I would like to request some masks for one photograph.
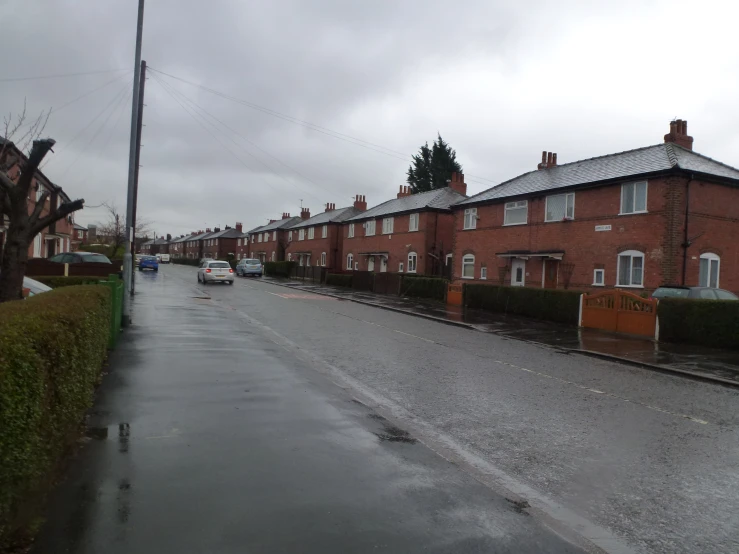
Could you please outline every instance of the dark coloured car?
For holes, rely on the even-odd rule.
[[[739,299],[734,293],[722,289],[706,287],[691,287],[671,285],[657,288],[652,294],[652,298],[660,299],[665,298],[705,299],[708,300],[726,300],[735,301]]]
[[[59,263],[103,263],[112,264],[108,257],[102,254],[85,252],[69,252],[56,255],[50,258],[49,261]]]

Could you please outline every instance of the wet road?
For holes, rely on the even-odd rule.
[[[323,320],[332,317],[316,300],[278,296],[284,289],[239,281],[232,287],[196,287],[194,269],[173,266],[138,276],[133,326],[128,329],[113,357],[89,420],[90,436],[71,465],[66,478],[52,495],[45,524],[32,551],[36,553],[293,553],[429,552],[436,553],[568,553],[597,552],[589,542],[510,491],[484,485],[480,475],[432,450],[403,424],[408,420],[374,400],[368,387],[350,387],[334,363],[358,361],[365,368],[372,360],[346,346],[376,340],[375,350],[386,364],[396,347],[383,327],[363,332],[365,324],[338,322],[327,326]],[[309,345],[319,337],[327,345],[335,341],[331,362],[322,362],[323,346],[314,351]],[[285,328],[290,338],[269,327],[282,321],[292,328],[307,327],[305,335]],[[399,368],[404,362],[401,356],[392,362]],[[399,334],[403,341],[420,340]]]
[[[610,552],[620,552],[623,544],[634,551],[664,553],[739,553],[739,391],[594,358],[563,354],[544,347],[259,282],[239,279],[236,285],[205,287],[212,303],[239,314],[248,327],[257,328],[337,382],[377,410],[494,489],[514,491],[530,503],[534,514],[574,527]],[[192,268],[166,267],[165,277],[183,284],[196,283]]]

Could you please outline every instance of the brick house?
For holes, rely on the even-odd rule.
[[[387,201],[346,220],[343,225],[343,257],[341,268],[347,270],[406,272],[428,275],[441,275],[447,262],[447,256],[451,255],[454,227],[454,216],[451,209],[452,205],[466,199],[466,185],[462,174],[454,173],[448,187],[421,193],[411,194],[408,186],[401,186],[396,199]]]
[[[202,238],[203,246],[203,257],[215,259],[225,260],[230,256],[236,258],[237,252],[237,241],[241,240],[243,233],[243,228],[241,223],[236,223],[235,228],[227,227],[222,230],[215,228],[214,232]]]
[[[180,259],[185,257],[185,243],[194,235],[181,235],[180,237],[176,237],[170,242],[169,249],[170,256],[174,259]]]
[[[47,258],[60,253],[71,251],[74,226],[74,214],[69,214],[68,216],[52,224],[36,236],[29,247],[28,258]],[[40,216],[45,216],[54,208],[71,200],[61,187],[55,184],[41,171],[37,170],[31,184],[28,200],[28,208],[29,214],[34,210],[38,201],[44,192],[50,192]],[[0,137],[0,150],[5,149],[6,152],[11,152],[20,159],[27,159],[27,156],[12,142]],[[0,217],[0,255],[3,252],[7,230],[9,226],[9,220],[4,215]],[[20,175],[20,169],[17,164],[7,170],[7,174],[15,183]]]
[[[241,237],[237,238],[236,253],[236,257],[238,260],[250,257],[250,238],[252,234],[260,227],[256,227],[252,229],[243,233],[242,233]]]
[[[303,220],[300,216],[291,217],[289,213],[283,213],[281,220],[271,220],[269,224],[257,228],[250,231],[250,257],[260,259],[263,263],[267,261],[284,261],[286,248],[288,243],[288,229]],[[309,214],[309,210],[304,210],[304,214]]]
[[[142,254],[148,255],[169,254],[171,236],[168,234],[168,238],[162,237],[157,238],[147,241],[142,244],[140,249]]]
[[[597,290],[603,287],[622,287],[635,293],[648,292],[663,284],[701,285],[719,287],[739,292],[739,251],[734,238],[739,235],[739,170],[692,151],[693,138],[687,135],[687,121],[673,121],[663,143],[634,150],[558,165],[556,154],[544,152],[538,168],[455,204],[454,281],[473,280],[520,286]]]
[[[71,250],[76,251],[80,250],[84,244],[87,244],[88,238],[88,228],[78,224],[73,224],[73,233],[71,241]]]
[[[339,269],[343,267],[343,237],[342,233],[344,221],[359,214],[366,209],[366,202],[359,199],[364,197],[357,196],[353,206],[336,209],[335,204],[326,204],[325,211],[311,218],[308,210],[304,209],[301,215],[301,221],[287,229],[288,237],[286,251],[286,260],[295,261],[300,265],[312,265],[334,269]]]
[[[193,259],[199,260],[203,258],[203,239],[213,232],[209,227],[204,231],[201,230],[193,233],[187,240],[184,246],[184,258]]]

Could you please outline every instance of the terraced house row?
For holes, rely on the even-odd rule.
[[[413,194],[403,185],[395,197],[368,209],[365,196],[357,195],[353,205],[339,208],[329,202],[322,213],[312,216],[306,207],[297,218],[288,215],[245,233],[232,233],[235,245],[230,251],[237,258],[248,256],[268,261],[292,260],[301,265],[325,266],[333,272],[366,271],[412,273],[446,277],[456,282],[474,281],[530,287],[591,289],[610,287],[649,291],[663,284],[717,287],[739,292],[739,249],[734,238],[739,236],[739,170],[693,151],[693,138],[687,134],[687,121],[675,120],[660,144],[559,165],[557,153],[544,152],[535,169],[469,197],[463,175],[453,174],[446,188]],[[208,230],[182,239],[195,247],[183,253],[190,258],[206,254],[202,244],[216,236]]]

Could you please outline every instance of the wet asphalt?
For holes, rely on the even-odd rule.
[[[600,551],[578,531],[531,505],[515,491],[497,486],[447,447],[410,429],[421,423],[383,403],[358,381],[352,387],[339,366],[356,365],[360,373],[375,365],[393,370],[385,385],[401,394],[408,384],[402,367],[420,367],[408,359],[419,352],[412,336],[389,336],[386,328],[356,322],[324,311],[328,306],[311,298],[286,298],[277,287],[239,280],[234,286],[196,286],[194,269],[164,265],[158,274],[138,274],[133,320],[113,356],[88,421],[89,431],[63,480],[51,496],[44,525],[31,552],[38,553],[345,553],[379,552],[484,553],[575,553]],[[395,398],[411,410],[417,399]],[[427,351],[429,364],[442,359]]]
[[[608,552],[703,553],[739,553],[739,390],[598,359],[563,353],[559,350],[362,305],[271,285],[255,279],[239,279],[234,286],[203,287],[212,304],[233,312],[246,326],[233,329],[257,329],[378,412],[503,496],[513,491],[532,506],[527,512],[559,530],[559,525],[572,528]],[[164,278],[184,285],[196,282],[193,268],[172,266],[165,268]]]

